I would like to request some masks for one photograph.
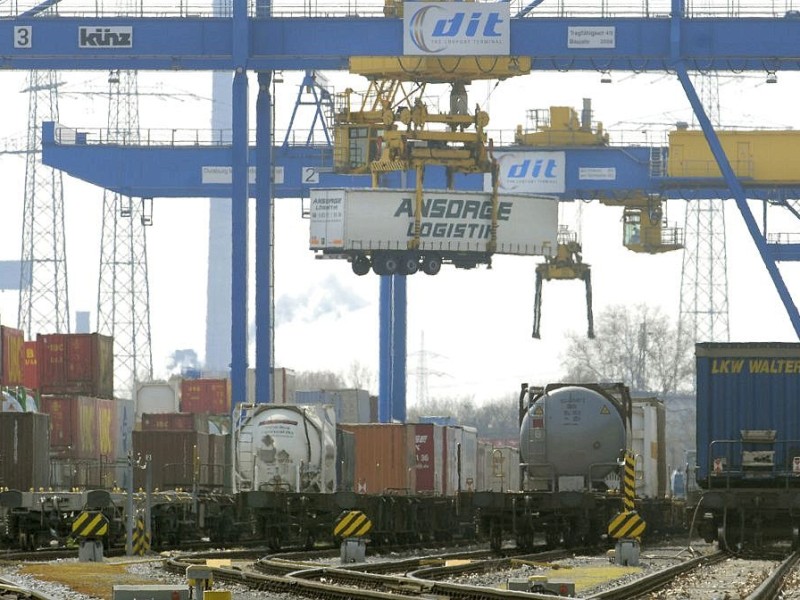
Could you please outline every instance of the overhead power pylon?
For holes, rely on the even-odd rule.
[[[133,398],[137,381],[149,381],[153,374],[150,323],[149,288],[146,228],[152,224],[152,199],[136,199],[106,190],[103,196],[103,216],[97,312],[97,331],[114,338],[114,379],[115,395],[124,398]],[[110,142],[136,144],[140,142],[138,93],[138,80],[136,71],[112,70],[109,75],[108,137]]]
[[[31,71],[28,79],[29,105],[22,235],[20,293],[18,312],[18,327],[23,330],[27,339],[32,340],[40,333],[70,333],[69,300],[64,218],[63,173],[40,164],[41,140],[40,121],[51,119],[57,122],[59,117],[58,98],[59,77],[56,71]]]

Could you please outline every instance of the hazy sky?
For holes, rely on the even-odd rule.
[[[546,282],[543,294],[542,340],[531,340],[535,258],[496,257],[494,268],[465,271],[446,266],[436,278],[419,273],[408,281],[408,400],[413,405],[417,387],[416,375],[423,332],[428,391],[434,395],[468,395],[479,401],[518,391],[520,382],[545,383],[558,379],[565,332],[586,332],[583,282]],[[315,261],[308,247],[308,222],[301,218],[300,200],[276,201],[276,365],[299,370],[325,369],[345,372],[355,360],[378,372],[378,277],[356,277],[344,261]],[[583,98],[592,98],[595,121],[602,121],[615,142],[664,141],[663,132],[678,120],[692,122],[690,107],[675,77],[664,74],[613,74],[613,84],[601,84],[599,73],[535,74],[498,84],[478,82],[469,87],[471,104],[480,103],[492,119],[489,129],[504,129],[503,139],[510,140],[515,124],[525,124],[526,110],[557,105],[580,109]],[[207,199],[156,199],[154,205],[154,225],[148,231],[153,356],[156,376],[165,376],[170,355],[177,349],[195,349],[202,359],[204,343],[208,208]],[[633,254],[622,246],[621,209],[591,204],[565,206],[561,221],[581,231],[585,261],[592,265],[595,316],[609,305],[648,303],[677,318],[682,257],[680,252],[654,256]],[[726,211],[731,336],[733,341],[797,341],[733,201]],[[94,325],[101,228],[102,191],[64,176],[66,231],[71,310],[91,310]],[[210,124],[210,75],[169,73],[140,74],[142,128],[208,128]],[[797,77],[779,72],[779,84],[766,86],[761,75],[721,79],[720,102],[723,123],[751,127],[800,127],[793,91],[797,89]],[[61,123],[76,128],[105,127],[107,73],[67,73],[60,100]],[[0,156],[3,195],[0,201],[0,260],[19,259],[25,165],[23,157],[5,154]],[[28,105],[25,73],[3,72],[0,96],[5,116],[0,122],[0,138],[13,148],[24,142]],[[286,127],[302,74],[288,73],[277,91],[278,130]],[[0,291],[0,322],[16,326],[17,293]],[[328,73],[337,90],[366,88],[366,79]],[[682,227],[684,201],[668,202],[667,217]],[[798,294],[798,272],[794,264],[782,269],[790,289]]]

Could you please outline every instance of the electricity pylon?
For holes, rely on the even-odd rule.
[[[103,219],[97,313],[97,332],[114,337],[114,382],[115,396],[133,399],[136,382],[151,380],[153,371],[151,342],[146,227],[152,224],[152,199],[135,199],[105,190],[103,198]],[[110,71],[109,79],[108,141],[124,144],[136,144],[140,142],[137,72],[133,71]]]
[[[26,339],[33,340],[38,333],[69,333],[70,329],[62,173],[40,163],[41,143],[40,121],[59,121],[58,99],[59,75],[54,71],[31,71],[28,82],[29,104],[21,258],[20,299],[18,310],[18,327],[24,332]]]
[[[727,268],[726,236],[724,206],[722,199],[687,200],[685,224],[685,243],[681,279],[679,334],[689,335],[694,342],[718,341],[723,342],[730,340]],[[719,93],[719,78],[717,72],[696,75],[694,82],[709,118],[714,126],[718,127],[720,123]]]

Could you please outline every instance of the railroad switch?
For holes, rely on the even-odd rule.
[[[564,596],[575,597],[575,583],[570,581],[560,580],[550,580],[545,576],[539,575],[535,575],[525,578],[516,578],[507,580],[507,589],[510,591],[520,591],[530,593],[541,593],[554,594],[560,596]]]

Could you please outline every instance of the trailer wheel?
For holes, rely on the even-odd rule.
[[[422,270],[428,275],[435,275],[439,273],[442,264],[441,257],[435,254],[431,254],[423,257],[422,264]]]
[[[369,258],[363,254],[359,254],[353,259],[352,264],[352,269],[355,274],[359,276],[365,275],[370,271],[371,265]]]
[[[398,271],[399,265],[399,260],[394,254],[387,252],[383,252],[373,256],[373,269],[377,275],[393,275]]]
[[[399,272],[405,275],[414,275],[420,268],[419,257],[415,252],[407,252],[402,255]]]

